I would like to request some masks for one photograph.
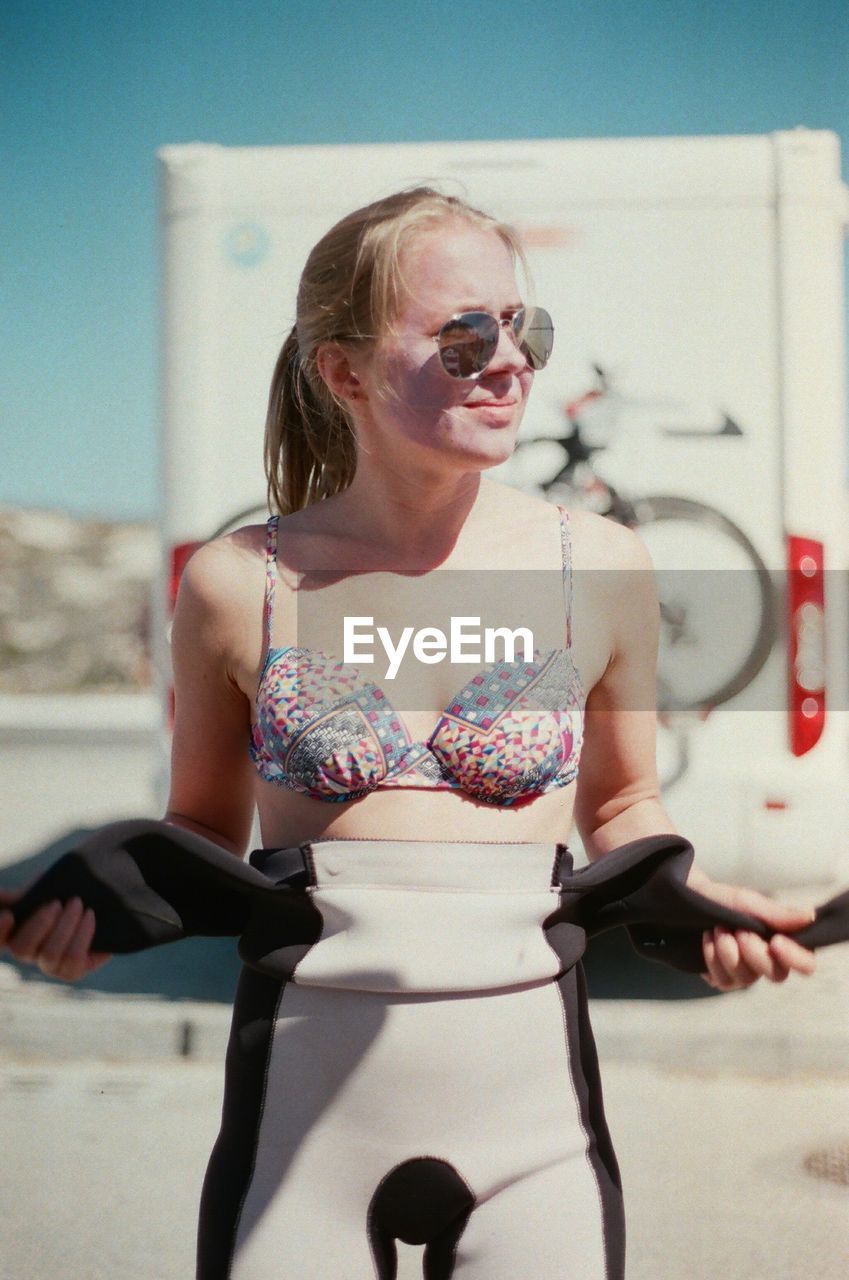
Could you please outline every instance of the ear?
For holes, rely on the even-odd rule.
[[[363,399],[365,395],[361,380],[353,366],[350,352],[338,343],[327,342],[320,345],[316,353],[316,366],[321,377],[334,397],[344,402],[349,402]]]

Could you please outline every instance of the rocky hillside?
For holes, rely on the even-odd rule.
[[[152,523],[118,522],[78,518],[58,511],[0,507],[0,693],[72,692],[81,690],[128,691],[150,687],[152,676],[150,655],[151,595],[158,562],[158,537]]]

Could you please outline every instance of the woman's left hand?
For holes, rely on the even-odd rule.
[[[703,933],[703,950],[706,968],[703,978],[714,988],[725,991],[749,987],[762,976],[773,982],[784,982],[792,970],[808,976],[816,970],[815,955],[782,932],[767,941],[750,931],[740,930],[734,931],[718,927]],[[694,865],[687,879],[689,887],[723,904],[760,918],[773,928],[791,933],[810,923],[814,916],[813,910],[781,904],[755,890],[713,881]]]

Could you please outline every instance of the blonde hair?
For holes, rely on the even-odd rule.
[[[357,465],[357,444],[354,425],[344,404],[332,395],[317,369],[316,354],[321,343],[371,344],[388,331],[403,301],[401,254],[410,236],[432,224],[458,218],[498,234],[515,260],[528,270],[517,231],[459,199],[425,186],[397,192],[349,214],[327,232],[310,253],[299,284],[295,325],[284,343],[273,373],[266,421],[264,453],[269,509],[285,515],[349,487]]]

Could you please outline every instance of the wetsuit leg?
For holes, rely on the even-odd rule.
[[[594,1217],[588,1221],[573,1210],[566,1198],[569,1178],[556,1166],[519,1180],[476,1207],[460,1239],[451,1280],[517,1280],[517,1277],[550,1280],[618,1280],[624,1271],[607,1272],[599,1249],[598,1224]]]
[[[583,974],[579,967],[569,970],[557,983],[531,997],[539,1009],[535,1027],[529,1022],[520,1032],[532,1031],[537,1061],[524,1082],[517,1082],[512,1117],[531,1135],[535,1117],[515,1105],[518,1088],[541,1089],[548,1111],[548,1128],[558,1136],[550,1164],[545,1162],[547,1144],[539,1126],[536,1131],[538,1154],[534,1167],[523,1166],[520,1149],[516,1152],[514,1176],[489,1194],[480,1195],[458,1245],[454,1280],[511,1280],[519,1275],[552,1280],[624,1280],[625,1228],[620,1176],[605,1117],[595,1047],[589,1022]],[[504,1130],[505,1144],[518,1142],[511,1123]],[[551,1035],[543,1022],[553,1025],[559,1022],[557,1035]],[[506,1097],[502,1101],[506,1115],[511,1103]]]
[[[278,1008],[249,1177],[239,1204],[231,1280],[309,1280],[339,1274],[350,1280],[394,1280],[395,1239],[425,1246],[426,1280],[489,1280],[526,1275],[537,1280],[560,1280],[573,1274],[584,1280],[618,1280],[621,1275],[621,1198],[600,1153],[609,1140],[579,1031],[580,1011],[574,1007],[574,992],[550,982],[489,995],[426,996],[286,987]]]
[[[197,1280],[228,1280],[241,1204],[252,1174],[263,1109],[266,1071],[279,1003],[284,987],[278,979],[243,968],[237,989],[226,1060],[224,1097],[221,1128],[210,1158],[202,1191],[199,1216],[197,1270]]]

